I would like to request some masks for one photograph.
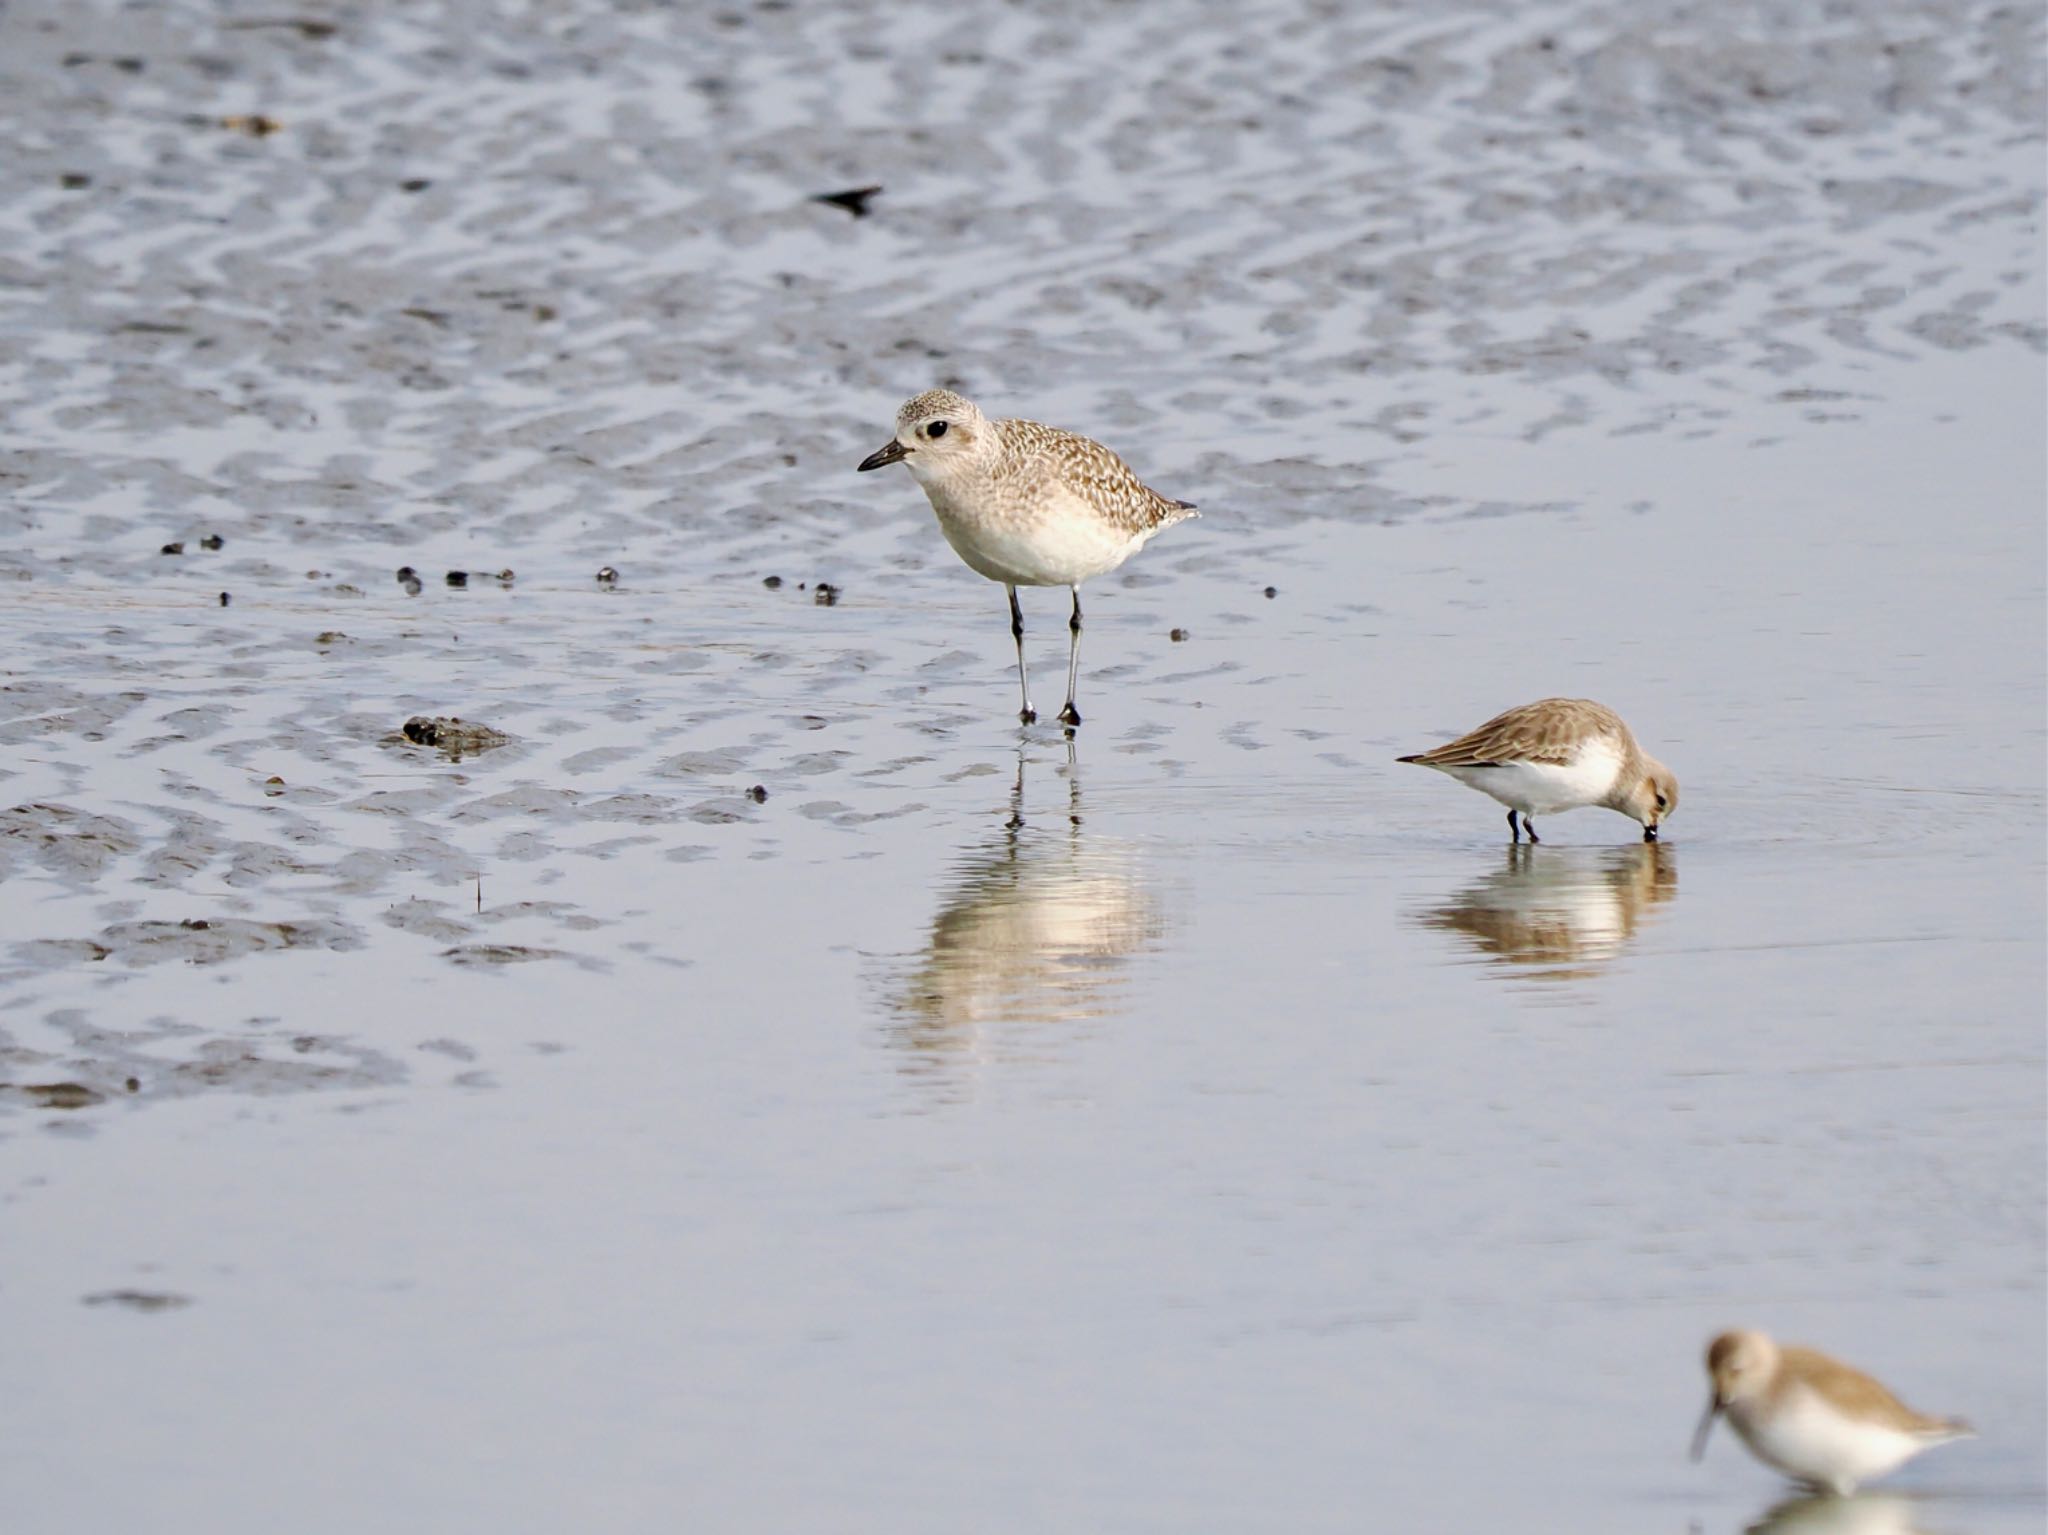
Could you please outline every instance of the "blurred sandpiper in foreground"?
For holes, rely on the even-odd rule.
[[[1614,711],[1589,699],[1549,698],[1508,710],[1446,745],[1396,760],[1435,768],[1509,806],[1508,821],[1514,841],[1524,829],[1532,843],[1540,841],[1531,817],[1587,806],[1610,808],[1641,822],[1644,841],[1656,841],[1662,821],[1677,809],[1678,783],[1668,768],[1642,750],[1628,726]]]
[[[1073,591],[1068,688],[1059,720],[1072,732],[1082,721],[1074,700],[1082,619],[1078,584],[1117,567],[1161,530],[1196,514],[1191,503],[1169,499],[1148,488],[1116,454],[1093,440],[1024,419],[989,419],[972,402],[946,389],[919,394],[900,407],[893,438],[857,466],[863,472],[903,461],[925,490],[948,543],[973,570],[1006,586],[1017,653],[1023,724],[1036,722],[1026,677],[1018,586],[1068,585]]]
[[[1699,1461],[1715,1418],[1724,1414],[1745,1445],[1762,1461],[1815,1488],[1846,1497],[1861,1482],[1884,1475],[1926,1449],[1974,1434],[1961,1419],[1931,1417],[1908,1408],[1877,1380],[1818,1351],[1778,1343],[1762,1332],[1736,1329],[1714,1338],[1705,1356],[1712,1392],[1692,1445],[1692,1458]]]

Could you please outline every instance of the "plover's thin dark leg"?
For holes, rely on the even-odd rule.
[[[1037,716],[1029,697],[1023,642],[1024,628],[1023,619],[1015,585],[1006,584],[1012,622],[1012,631],[1016,646],[1022,705],[1019,716],[1020,722],[1027,725],[1035,723]]]
[[[1528,839],[1531,844],[1538,844],[1540,840],[1532,821],[1526,812],[1522,815],[1522,824],[1527,833]]]
[[[1511,807],[1507,813],[1507,819],[1511,832],[1511,841],[1519,843],[1520,839],[1517,812]]]
[[[1075,703],[1078,669],[1078,650],[1083,624],[1077,585],[1072,588],[1073,606],[1070,622],[1070,661],[1066,700],[1058,718],[1071,731],[1082,722]]]

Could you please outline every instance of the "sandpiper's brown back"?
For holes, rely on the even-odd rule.
[[[1792,1345],[1780,1345],[1780,1367],[1773,1385],[1772,1397],[1779,1398],[1800,1384],[1814,1391],[1846,1415],[1883,1424],[1902,1432],[1921,1435],[1948,1435],[1969,1433],[1968,1425],[1960,1420],[1936,1417],[1911,1410],[1877,1379],[1816,1350]]]
[[[1430,766],[1482,766],[1507,762],[1569,763],[1575,759],[1583,742],[1593,736],[1610,735],[1622,742],[1630,760],[1640,755],[1631,731],[1614,711],[1589,699],[1551,698],[1506,710],[1467,734],[1429,751],[1398,759]]]

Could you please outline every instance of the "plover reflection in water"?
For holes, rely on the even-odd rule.
[[[1006,587],[1016,648],[1023,724],[1036,722],[1025,665],[1019,586],[1069,586],[1073,597],[1067,694],[1059,719],[1071,733],[1082,721],[1075,700],[1082,615],[1078,589],[1082,582],[1116,568],[1162,530],[1195,515],[1193,504],[1167,498],[1148,488],[1115,453],[1093,440],[1030,420],[989,418],[960,394],[942,388],[918,395],[901,406],[892,440],[858,464],[861,472],[903,462],[926,492],[947,542],[970,568]]]
[[[1846,1497],[1860,1482],[1882,1476],[1928,1448],[1972,1435],[1973,1431],[1963,1420],[1932,1417],[1908,1408],[1877,1380],[1818,1351],[1780,1344],[1759,1331],[1738,1330],[1723,1333],[1711,1342],[1706,1358],[1712,1393],[1692,1444],[1692,1458],[1699,1461],[1715,1418],[1723,1415],[1755,1457],[1812,1487]]]
[[[1532,844],[1539,840],[1531,817],[1587,806],[1609,807],[1642,823],[1644,841],[1656,841],[1662,821],[1676,809],[1679,785],[1667,767],[1643,752],[1626,723],[1610,709],[1587,699],[1550,698],[1505,711],[1467,734],[1438,748],[1396,760],[1435,768],[1507,805],[1512,839],[1525,829]]]

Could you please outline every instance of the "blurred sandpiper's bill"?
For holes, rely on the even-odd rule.
[[[1068,692],[1059,718],[1071,734],[1081,721],[1074,700],[1082,620],[1078,584],[1117,567],[1160,531],[1195,514],[1191,503],[1166,498],[1147,487],[1115,453],[1091,439],[1024,419],[989,419],[969,400],[942,388],[913,397],[899,410],[894,438],[859,464],[861,472],[903,461],[925,490],[947,541],[971,569],[1006,586],[1017,653],[1023,724],[1036,721],[1026,678],[1018,586],[1068,585],[1073,591]]]
[[[1626,723],[1608,707],[1586,699],[1550,698],[1508,710],[1453,741],[1433,750],[1396,759],[1435,768],[1507,805],[1511,837],[1518,841],[1523,829],[1532,843],[1540,841],[1531,816],[1590,806],[1609,808],[1641,822],[1644,841],[1657,841],[1660,823],[1677,808],[1678,785],[1669,768],[1643,752]]]
[[[1739,1330],[1722,1333],[1711,1342],[1705,1359],[1712,1392],[1692,1445],[1692,1459],[1700,1460],[1714,1420],[1723,1414],[1756,1458],[1817,1489],[1847,1497],[1860,1482],[1886,1474],[1923,1450],[1973,1434],[1963,1420],[1932,1417],[1908,1408],[1877,1380],[1818,1351],[1778,1343],[1762,1332]]]

